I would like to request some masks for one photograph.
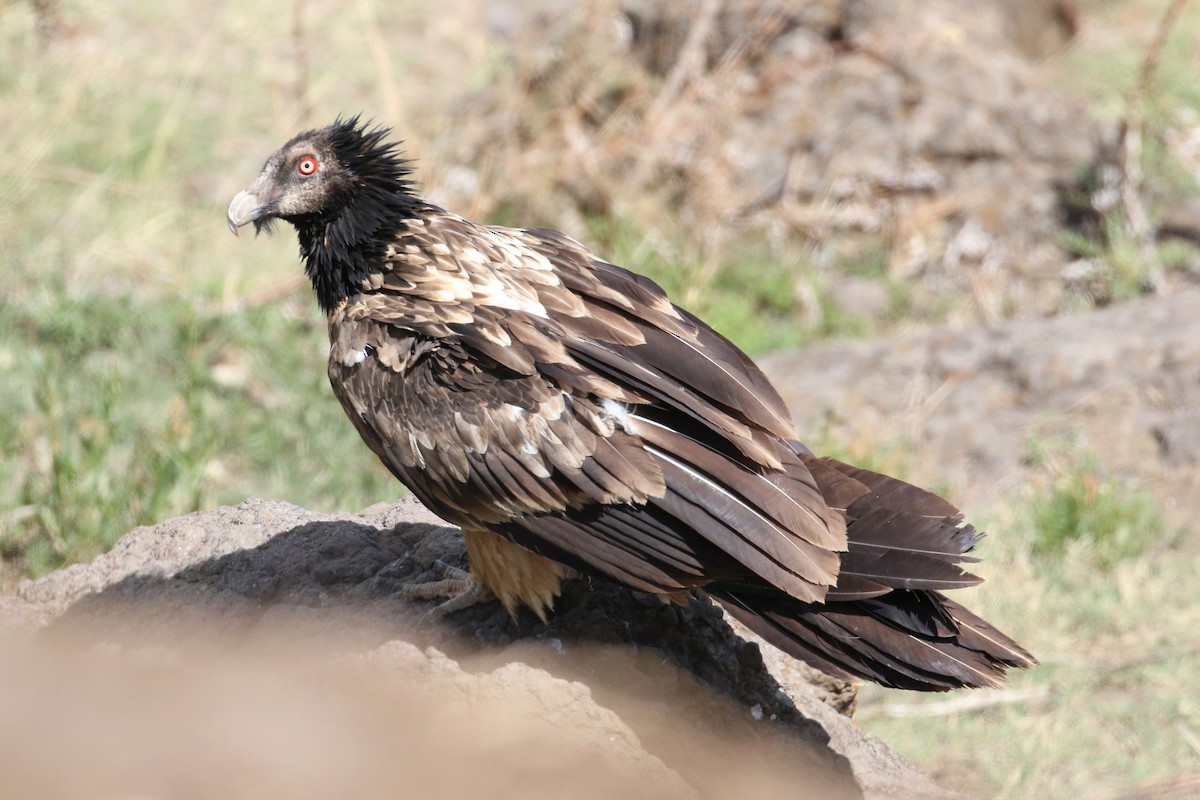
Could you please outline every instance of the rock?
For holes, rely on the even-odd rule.
[[[882,322],[890,308],[891,300],[889,288],[878,281],[854,276],[850,276],[829,286],[829,300],[845,313],[876,323]]]
[[[351,659],[332,660],[318,649],[293,642],[269,652],[190,647],[184,654],[170,648],[109,645],[87,649],[5,650],[0,657],[0,678],[10,690],[0,693],[0,793],[6,797],[50,798],[147,797],[293,798],[299,799],[420,797],[587,798],[695,799],[701,795],[640,745],[637,736],[613,713],[595,704],[587,688],[518,663],[480,674],[468,674],[440,653],[395,641]]]
[[[820,433],[835,442],[869,441],[879,449],[899,445],[911,456],[914,479],[951,482],[951,494],[961,502],[994,500],[1027,470],[1031,443],[1074,438],[1114,474],[1133,476],[1158,497],[1170,524],[1189,524],[1200,515],[1200,417],[1193,410],[1200,406],[1200,290],[1189,288],[1165,297],[1148,297],[1083,314],[894,335],[879,341],[829,344],[760,360],[792,410],[802,438]]]
[[[709,243],[791,240],[851,254],[867,241],[881,245],[894,278],[918,281],[932,297],[971,295],[980,318],[1056,311],[1065,303],[1060,272],[1071,257],[1061,247],[1060,195],[1095,157],[1101,136],[1082,99],[1047,84],[1037,68],[1042,55],[1073,33],[1078,22],[1074,2],[936,0],[911,5],[874,0],[780,4],[762,0],[662,2],[623,1],[534,10],[523,17],[523,37],[510,42],[515,81],[480,93],[462,106],[456,151],[471,163],[487,163],[507,180],[461,199],[492,208],[522,208],[522,215],[587,238],[579,220],[616,213],[647,229],[678,230]]]
[[[319,796],[305,787],[313,765],[303,764],[291,778],[278,773],[294,754],[352,749],[365,766],[340,794],[367,797],[370,780],[388,780],[460,797],[466,785],[486,786],[487,797],[541,797],[569,786],[571,796],[692,797],[696,796],[947,797],[889,749],[819,698],[796,663],[739,635],[714,605],[698,600],[680,608],[600,581],[570,580],[548,626],[525,614],[514,624],[496,603],[476,606],[435,625],[424,620],[425,605],[406,604],[397,594],[398,585],[426,573],[434,559],[465,564],[461,537],[410,499],[360,515],[320,515],[277,501],[257,500],[135,529],[104,556],[21,585],[0,607],[12,639],[27,641],[33,673],[56,672],[54,681],[29,680],[33,701],[1,719],[48,714],[57,730],[78,729],[104,740],[97,726],[128,704],[130,736],[112,735],[101,750],[146,747],[143,728],[163,724],[151,705],[173,706],[197,749],[151,747],[139,769],[193,773],[230,715],[262,732],[223,744],[264,785],[295,797]],[[216,768],[201,781],[210,796],[236,796],[238,781]],[[305,685],[315,671],[338,688],[325,700]],[[377,734],[399,750],[394,764],[382,763]],[[350,726],[337,747],[328,742],[334,716]],[[27,752],[16,740],[11,751],[0,746],[0,768]],[[146,685],[174,687],[153,703],[142,694]],[[74,687],[64,703],[52,698],[58,681]],[[0,673],[22,668],[0,658]],[[232,689],[243,670],[248,688]],[[167,766],[148,767],[151,755]]]

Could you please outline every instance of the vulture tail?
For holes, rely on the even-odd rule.
[[[971,585],[980,581],[959,565],[974,560],[967,554],[980,537],[951,504],[936,495],[890,477],[828,459],[816,459],[800,446],[796,449],[812,472],[827,504],[846,511],[848,550],[843,554],[836,586],[830,588],[824,603],[803,603],[764,582],[717,582],[705,590],[743,624],[780,649],[828,673],[847,680],[867,679],[889,687],[927,691],[999,685],[1008,668],[1033,666],[1035,659],[1015,642],[982,619],[941,593],[945,590]]]

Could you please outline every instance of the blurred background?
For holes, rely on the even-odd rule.
[[[318,509],[356,511],[402,491],[355,438],[325,380],[326,328],[302,274],[290,228],[252,242],[228,235],[224,215],[230,197],[253,180],[268,154],[299,130],[358,113],[396,129],[428,198],[467,217],[503,224],[559,227],[614,262],[647,274],[754,356],[850,340],[880,342],[928,331],[1007,327],[1187,294],[1200,277],[1200,9],[1180,0],[927,0],[923,3],[611,0],[575,4],[516,0],[292,0],[286,3],[6,0],[0,9],[0,423],[0,589],[102,552],[134,526],[259,495]],[[1119,457],[1098,431],[1062,426],[1002,443],[1018,466],[1002,477],[949,469],[886,420],[848,438],[837,424],[800,432],[815,448],[945,489],[993,534],[981,547],[988,583],[967,601],[1036,652],[1045,664],[981,707],[864,691],[858,718],[944,783],[995,797],[1186,797],[1200,792],[1200,556],[1194,533],[1196,458],[1178,461],[1172,481]]]

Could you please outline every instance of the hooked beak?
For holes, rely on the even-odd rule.
[[[249,190],[243,190],[233,198],[228,209],[227,219],[230,230],[236,236],[240,227],[260,219],[268,212],[267,205],[261,203],[258,197]]]

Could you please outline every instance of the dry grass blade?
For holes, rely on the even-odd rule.
[[[1162,780],[1158,780],[1120,789],[1108,795],[1106,800],[1180,800],[1197,797],[1200,792],[1200,773],[1195,772],[1175,776]]]
[[[700,78],[704,70],[705,64],[704,48],[712,31],[715,18],[721,6],[720,0],[705,0],[696,19],[692,25],[687,38],[679,53],[675,63],[650,107],[646,115],[651,127],[667,108],[677,100],[686,84]]]
[[[1189,645],[1159,649],[1121,659],[1099,664],[1096,668],[1097,674],[1108,674],[1152,664],[1185,657],[1200,653],[1200,641]]]
[[[378,6],[371,0],[362,0],[358,5],[362,31],[374,64],[382,108],[379,118],[387,120],[399,130],[414,131],[414,127],[409,122],[399,85],[395,77],[398,73],[387,43],[381,31]],[[406,149],[411,158],[420,159],[422,149],[413,132],[406,135]]]
[[[1200,757],[1200,735],[1198,735],[1190,728],[1181,722],[1177,722],[1175,726],[1180,735],[1192,750]]]
[[[1029,689],[997,690],[984,693],[966,694],[942,701],[929,703],[907,704],[888,704],[875,709],[866,709],[858,715],[861,717],[884,716],[897,718],[931,716],[951,716],[979,711],[998,706],[1020,704],[1037,704],[1045,701],[1051,697],[1050,686],[1040,686]]]
[[[1143,251],[1148,257],[1152,257],[1152,228],[1141,194],[1143,179],[1141,168],[1143,139],[1145,135],[1145,115],[1147,99],[1155,79],[1165,46],[1188,0],[1172,0],[1161,17],[1155,35],[1142,60],[1137,79],[1128,97],[1126,115],[1121,121],[1112,155],[1113,162],[1102,179],[1100,188],[1093,201],[1099,210],[1119,204],[1127,231],[1139,242]]]
[[[312,110],[309,73],[309,54],[306,19],[306,0],[293,0],[292,34],[294,53],[295,83],[295,98],[300,119],[307,121],[312,118]]]

